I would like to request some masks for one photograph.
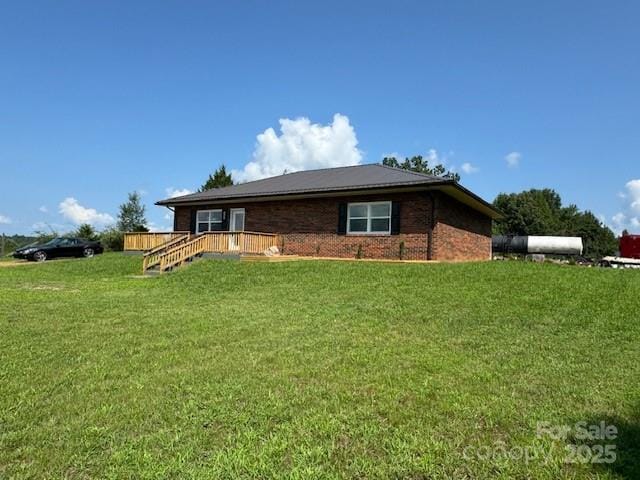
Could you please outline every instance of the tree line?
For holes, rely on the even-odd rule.
[[[509,235],[543,235],[574,236],[582,238],[584,247],[584,256],[597,259],[614,254],[618,248],[618,241],[612,230],[608,227],[590,211],[582,211],[574,204],[564,205],[559,194],[552,189],[532,189],[517,193],[500,193],[492,204],[503,213],[504,218],[494,223],[494,234]]]

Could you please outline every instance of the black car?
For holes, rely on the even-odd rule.
[[[92,257],[103,252],[103,248],[100,242],[87,240],[79,238],[65,237],[61,238],[55,238],[43,244],[30,245],[17,250],[12,254],[15,258],[41,262],[51,258],[62,257]]]

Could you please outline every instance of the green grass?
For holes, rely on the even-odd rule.
[[[504,262],[446,265],[331,262],[249,263],[204,260],[174,273],[154,278],[137,278],[142,258],[108,254],[89,260],[54,261],[43,264],[0,268],[0,478],[640,478],[640,272]],[[536,437],[536,422],[564,425],[583,420],[593,424],[603,420],[618,426],[617,462],[602,465],[565,463],[567,444],[577,441]],[[501,456],[481,458],[468,448],[502,446],[516,455],[515,447],[537,449],[540,457],[527,461]]]

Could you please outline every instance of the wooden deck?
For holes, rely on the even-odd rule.
[[[184,235],[189,235],[189,232],[177,231],[179,232],[128,232],[124,234],[124,251],[148,251],[168,242]]]
[[[244,231],[246,232],[208,232],[198,235],[191,234],[187,232],[177,231],[179,232],[128,232],[124,234],[124,251],[140,251],[149,252],[162,247],[171,247],[173,243],[182,239],[186,235],[190,241],[197,237],[203,237],[202,245],[205,253],[242,253],[261,254],[272,246],[278,246],[280,242],[278,234]]]
[[[264,255],[265,251],[280,244],[280,237],[276,233],[244,232],[211,232],[195,235],[185,232],[125,233],[125,250],[132,251],[144,251],[143,260],[143,272],[159,271],[161,273],[172,269],[207,253],[250,255]]]

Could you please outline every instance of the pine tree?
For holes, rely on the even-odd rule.
[[[407,170],[420,173],[452,179],[459,183],[461,175],[447,170],[442,164],[438,164],[431,166],[429,164],[429,159],[425,160],[421,155],[417,155],[400,162],[394,157],[384,157],[382,161],[383,165]]]
[[[74,232],[74,236],[84,239],[92,241],[97,240],[98,236],[94,228],[89,224],[83,224],[78,227],[78,229]]]
[[[231,174],[227,174],[225,165],[223,163],[214,173],[213,175],[210,174],[206,182],[201,186],[199,190],[200,192],[208,190],[215,188],[219,188],[229,186],[234,184]]]
[[[118,221],[117,226],[119,231],[126,232],[144,232],[149,230],[146,226],[147,222],[145,216],[145,206],[141,204],[140,195],[136,192],[128,193],[128,201],[119,207]]]

